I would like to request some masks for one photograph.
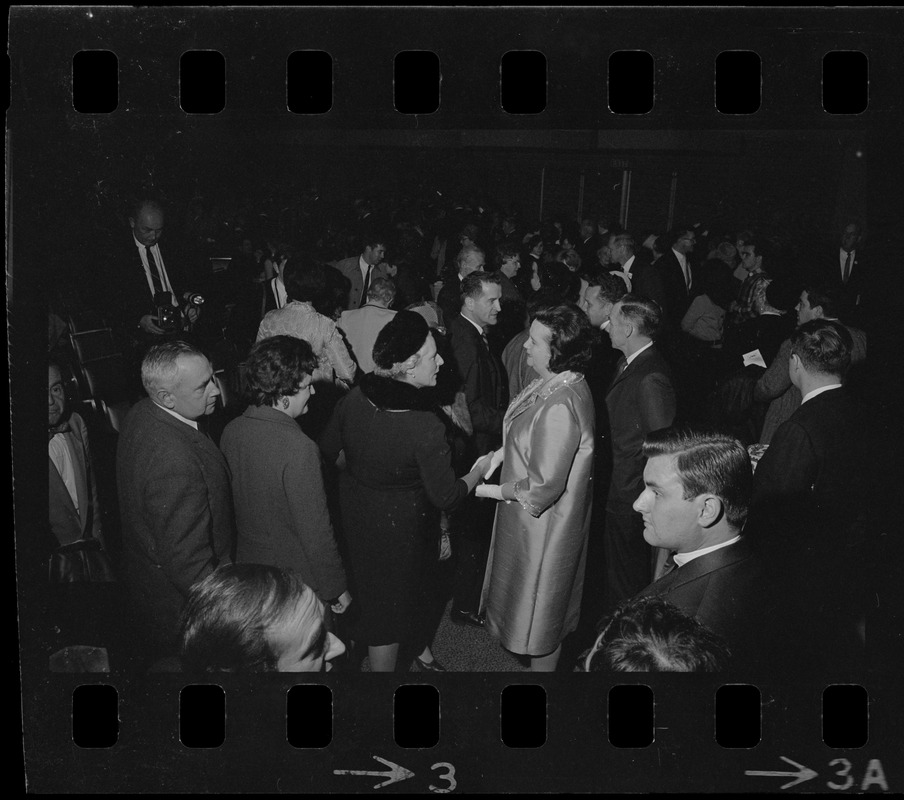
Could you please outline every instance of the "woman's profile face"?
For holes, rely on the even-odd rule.
[[[289,402],[288,413],[293,419],[307,413],[307,407],[310,399],[315,393],[311,375],[305,375],[296,393],[288,398]]]
[[[535,319],[531,325],[528,338],[524,344],[524,348],[527,354],[527,362],[542,378],[550,374],[549,365],[551,354],[550,342],[552,333],[549,328]]]
[[[432,334],[428,334],[424,344],[418,352],[419,360],[415,367],[407,371],[408,382],[419,388],[435,386],[440,366],[445,362],[438,353],[436,343]]]

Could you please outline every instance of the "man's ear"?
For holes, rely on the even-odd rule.
[[[705,495],[702,499],[702,503],[699,513],[699,523],[701,527],[708,528],[713,526],[723,518],[724,514],[724,508],[722,500],[714,495]]]
[[[811,306],[811,310],[814,318],[818,318],[821,319],[825,318],[823,308],[820,304],[819,306]]]
[[[175,405],[175,399],[171,392],[165,389],[158,389],[156,393],[159,404],[168,409],[172,410]]]

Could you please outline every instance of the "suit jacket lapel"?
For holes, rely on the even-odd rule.
[[[670,591],[710,573],[748,557],[751,552],[748,544],[743,538],[738,542],[694,559],[683,566],[677,568],[658,581],[658,588]]]
[[[52,459],[48,457],[49,467],[49,490],[59,496],[59,500],[69,508],[73,516],[78,519],[83,524],[83,519],[76,509],[71,496],[63,480]],[[81,495],[79,498],[81,503]]]
[[[75,478],[79,509],[79,515],[83,528],[87,520],[90,503],[87,484],[87,466],[84,459],[84,450],[82,442],[76,428],[73,428],[71,432],[63,435],[71,456]]]

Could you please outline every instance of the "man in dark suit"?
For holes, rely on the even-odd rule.
[[[234,516],[229,471],[224,457],[207,435],[200,430],[197,422],[214,411],[219,391],[208,359],[186,342],[176,341],[151,346],[142,363],[142,382],[149,397],[134,405],[126,418],[117,448],[117,481],[123,520],[123,548],[127,584],[140,625],[139,633],[149,658],[171,655],[178,640],[179,617],[190,587],[213,571],[218,564],[231,561],[235,538]]]
[[[613,608],[621,601],[631,597],[650,582],[653,553],[643,540],[640,521],[631,507],[643,488],[644,457],[642,450],[644,437],[655,430],[669,426],[674,422],[676,403],[669,366],[653,344],[661,325],[660,309],[651,300],[627,294],[613,307],[608,331],[612,347],[623,354],[606,397],[611,433],[612,472],[606,510],[607,607]]]
[[[461,313],[447,324],[454,364],[458,378],[463,387],[473,430],[461,456],[460,470],[467,471],[477,458],[501,446],[503,418],[509,402],[506,372],[498,356],[491,352],[486,335],[487,328],[496,324],[500,309],[501,287],[498,275],[477,271],[466,275],[461,284]],[[457,561],[454,581],[452,618],[454,622],[482,626],[478,613],[495,508],[484,500],[471,498],[454,517],[453,524],[457,534],[453,546]]]
[[[750,665],[760,652],[760,626],[757,621],[767,589],[762,580],[759,559],[741,533],[747,517],[752,481],[751,462],[743,445],[736,439],[720,434],[700,434],[687,429],[671,428],[647,436],[642,449],[647,461],[643,471],[643,489],[632,507],[641,515],[645,542],[670,553],[656,580],[638,593],[637,597],[660,596],[718,634],[728,643],[735,665]]]
[[[485,255],[483,250],[473,244],[465,244],[456,256],[456,273],[447,279],[437,295],[437,303],[442,311],[444,323],[448,327],[451,321],[460,313],[461,305],[461,286],[464,279],[473,272],[482,271],[485,265]]]
[[[806,625],[789,636],[808,662],[838,665],[862,650],[864,555],[870,550],[863,536],[867,526],[860,510],[868,509],[870,492],[869,463],[864,447],[868,426],[842,383],[852,360],[853,341],[847,329],[836,321],[814,319],[801,325],[791,337],[790,379],[802,396],[800,407],[777,430],[756,469],[751,523],[764,550],[770,551],[775,583],[787,588]]]
[[[359,256],[347,258],[339,261],[332,266],[349,280],[350,287],[345,306],[345,310],[357,309],[367,303],[367,294],[371,281],[376,277],[390,277],[390,267],[382,262],[386,252],[385,237],[381,232],[369,231],[363,236],[363,251]]]
[[[145,346],[162,339],[173,330],[158,318],[158,305],[155,299],[159,293],[169,293],[168,301],[164,305],[172,306],[174,318],[181,325],[193,324],[200,316],[198,306],[189,305],[184,315],[181,311],[188,289],[185,265],[171,259],[165,264],[160,242],[163,234],[165,218],[162,206],[156,200],[144,199],[136,203],[129,218],[131,238],[103,255],[109,268],[106,272],[108,280],[107,295],[109,301],[105,309],[117,328],[130,339],[138,338]]]
[[[843,227],[839,246],[827,259],[824,274],[825,283],[841,292],[843,311],[849,312],[861,304],[867,276],[864,272],[864,267],[860,245],[862,238],[861,226],[852,220]]]
[[[667,247],[663,255],[656,263],[655,267],[662,282],[665,300],[662,310],[665,324],[672,330],[678,329],[693,297],[693,275],[689,257],[695,247],[695,234],[692,228],[684,226],[672,230],[667,238]]]

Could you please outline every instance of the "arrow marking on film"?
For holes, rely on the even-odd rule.
[[[375,790],[379,788],[414,777],[414,773],[403,767],[392,762],[377,756],[372,757],[391,769],[387,771],[340,770],[333,770],[335,775],[361,775],[383,777],[388,777],[388,779],[374,786]]]
[[[798,768],[798,772],[770,771],[755,771],[749,770],[745,771],[745,775],[752,776],[781,777],[791,777],[795,779],[781,786],[780,789],[786,789],[797,784],[810,780],[817,777],[818,773],[811,769],[791,760],[781,755],[782,760]]]

